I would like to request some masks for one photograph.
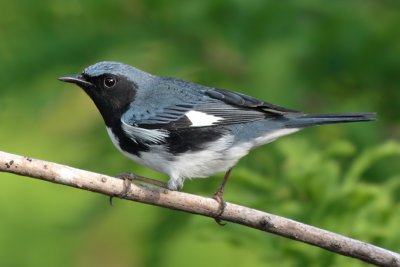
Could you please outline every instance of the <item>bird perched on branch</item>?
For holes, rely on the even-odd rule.
[[[94,102],[101,114],[107,127],[107,131],[114,145],[127,157],[143,165],[167,174],[170,178],[165,187],[171,190],[181,190],[186,178],[205,178],[219,172],[226,172],[223,183],[214,196],[221,205],[221,215],[224,207],[222,196],[224,187],[233,166],[252,149],[273,141],[280,137],[296,132],[306,127],[325,124],[374,120],[375,113],[307,114],[268,103],[240,93],[205,86],[177,79],[161,77],[150,74],[131,66],[116,62],[100,62],[86,68],[81,74],[61,77],[59,80],[76,84],[84,90]],[[146,178],[126,173],[125,178],[137,178],[146,180]],[[146,181],[159,185],[164,184],[150,179]]]

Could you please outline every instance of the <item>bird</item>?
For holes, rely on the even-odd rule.
[[[206,86],[179,79],[154,75],[120,62],[102,61],[85,68],[81,74],[63,76],[57,79],[61,81],[75,84],[82,88],[94,103],[101,114],[112,142],[117,149],[130,159],[138,163],[168,175],[169,179],[167,184],[130,173],[123,174],[129,187],[132,177],[162,186],[170,190],[182,190],[185,179],[206,178],[220,172],[225,172],[224,178],[214,197],[220,204],[220,213],[222,214],[225,204],[223,197],[224,188],[232,169],[238,161],[253,149],[310,126],[329,124],[368,121],[375,120],[375,112],[366,112],[327,114],[309,114],[262,101],[242,93]]]

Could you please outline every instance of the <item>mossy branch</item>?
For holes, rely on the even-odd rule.
[[[239,205],[228,203],[220,219],[271,233],[319,247],[329,251],[351,257],[380,266],[400,266],[400,254],[366,243],[282,217]],[[78,169],[63,165],[7,153],[0,151],[0,171],[7,172],[82,189],[99,193],[110,196],[117,196],[123,191],[123,180],[105,175]],[[125,199],[205,216],[213,218],[217,217],[219,213],[219,204],[213,199],[185,193],[133,183]]]

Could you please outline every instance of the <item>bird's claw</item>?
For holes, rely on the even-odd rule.
[[[226,207],[226,203],[223,199],[223,197],[224,189],[229,177],[232,170],[232,168],[230,168],[225,174],[222,182],[220,186],[216,192],[215,193],[213,197],[219,204],[219,207],[217,216],[215,218],[216,223],[222,226],[226,225],[226,223],[223,223],[221,217]]]
[[[132,180],[134,180],[136,175],[132,173],[128,172],[126,172],[124,173],[119,174],[115,177],[122,179],[123,179],[123,189],[120,194],[116,195],[117,197],[122,198],[126,198],[131,187]],[[113,198],[116,196],[110,196],[109,201],[109,202],[112,207],[113,203]]]
[[[214,219],[217,224],[221,226],[225,226],[227,224],[223,222],[222,221],[221,216],[223,213],[226,207],[226,202],[223,200],[222,193],[221,191],[217,191],[214,195],[213,197],[219,204],[218,213]]]

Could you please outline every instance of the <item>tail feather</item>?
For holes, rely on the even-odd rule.
[[[372,121],[376,120],[375,115],[376,117],[376,112],[364,112],[362,113],[353,113],[331,114],[304,114],[287,117],[288,121],[287,120],[286,126],[290,128],[302,128],[306,127],[326,124],[345,123],[353,122]]]

